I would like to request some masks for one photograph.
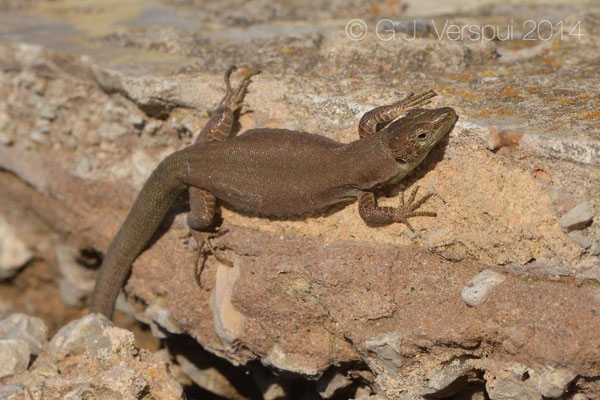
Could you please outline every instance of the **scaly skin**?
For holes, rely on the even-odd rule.
[[[188,188],[197,188],[234,208],[247,213],[273,218],[288,218],[305,214],[322,212],[334,204],[359,199],[359,213],[368,225],[403,223],[412,229],[407,219],[414,216],[433,216],[433,213],[415,211],[429,196],[416,200],[416,191],[411,195],[408,202],[397,208],[377,206],[375,197],[371,191],[376,187],[402,179],[421,163],[430,151],[452,128],[457,116],[452,108],[425,109],[416,107],[427,103],[436,93],[427,92],[417,96],[412,95],[391,105],[379,107],[365,114],[359,125],[359,139],[345,145],[324,137],[303,132],[280,129],[253,129],[228,140],[201,141],[171,155],[161,162],[143,187],[128,216],[110,245],[100,271],[92,298],[91,311],[101,313],[111,318],[117,294],[123,285],[133,262],[153,235],[173,202],[181,192]],[[208,216],[203,215],[202,207],[196,207],[194,218],[211,222],[214,208]],[[213,118],[205,130],[211,132],[219,132],[219,118]],[[243,94],[234,96],[238,104],[242,102]],[[381,129],[377,130],[379,124],[388,124]],[[405,113],[404,117],[389,123]]]

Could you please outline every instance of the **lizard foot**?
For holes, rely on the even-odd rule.
[[[198,244],[197,255],[194,264],[194,268],[196,280],[199,286],[202,287],[201,276],[204,269],[207,257],[208,254],[212,254],[218,261],[230,267],[233,267],[233,262],[222,256],[218,250],[212,245],[212,240],[213,240],[227,233],[227,229],[223,229],[217,228],[216,232],[209,232],[191,231]],[[201,257],[203,261],[200,261]]]
[[[227,107],[234,111],[241,108],[246,103],[243,103],[243,99],[246,93],[248,87],[251,82],[252,76],[259,74],[261,70],[254,68],[249,68],[244,71],[242,80],[234,90],[231,85],[231,75],[238,68],[235,66],[231,66],[226,72],[224,78],[227,90],[225,96],[220,103],[218,107]]]
[[[404,224],[413,233],[414,229],[408,221],[409,218],[419,216],[426,216],[435,217],[438,215],[434,212],[428,211],[415,211],[433,195],[433,193],[428,193],[416,201],[416,197],[419,186],[416,186],[414,190],[411,193],[408,201],[405,201],[404,191],[400,197],[400,206],[396,210],[396,214],[394,218],[395,222]]]
[[[416,95],[412,92],[402,99],[393,104],[399,108],[407,109],[424,106],[430,103],[431,101],[430,99],[438,95],[432,90],[428,90],[430,91],[423,92]]]

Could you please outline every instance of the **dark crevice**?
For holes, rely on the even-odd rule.
[[[79,254],[76,258],[76,261],[83,267],[87,269],[95,269],[99,268],[102,262],[103,258],[103,254],[99,251],[91,247],[87,247],[80,250]]]
[[[169,351],[173,356],[182,355],[199,370],[208,369],[216,369],[220,375],[224,376],[232,387],[241,395],[249,399],[262,399],[262,395],[256,384],[249,373],[251,369],[256,367],[249,364],[244,367],[236,367],[228,361],[222,358],[218,357],[204,349],[199,343],[189,336],[185,335],[170,335],[164,342]],[[184,388],[186,393],[187,399],[222,399],[222,397],[206,390],[194,384]]]

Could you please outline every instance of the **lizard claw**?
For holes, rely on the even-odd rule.
[[[415,211],[421,206],[434,194],[432,193],[428,193],[416,201],[416,196],[420,186],[416,186],[411,193],[408,201],[405,201],[405,194],[403,191],[399,198],[400,206],[396,209],[395,222],[404,224],[412,232],[416,231],[409,222],[408,219],[413,217],[424,216],[436,217],[438,215],[434,212],[428,211]]]
[[[202,287],[201,276],[204,269],[207,257],[208,254],[212,254],[218,261],[233,268],[233,262],[222,256],[218,250],[211,244],[212,240],[221,236],[228,232],[228,230],[217,228],[215,232],[207,232],[191,231],[198,244],[197,255],[194,264],[194,268],[196,280],[199,286]],[[204,255],[201,263],[200,261],[201,255]]]

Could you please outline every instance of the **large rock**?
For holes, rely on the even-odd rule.
[[[354,204],[319,216],[280,222],[242,214],[223,206],[221,213],[228,233],[214,243],[234,264],[233,269],[209,259],[198,285],[194,270],[195,252],[187,234],[185,201],[178,201],[146,252],[137,260],[126,288],[132,314],[150,323],[156,335],[190,334],[210,351],[238,366],[261,362],[286,376],[320,381],[325,395],[345,390],[346,377],[365,394],[401,398],[484,395],[499,399],[581,394],[599,397],[598,313],[600,309],[597,211],[600,176],[597,99],[592,94],[600,92],[599,50],[600,12],[578,1],[551,1],[542,11],[563,23],[548,40],[531,41],[524,47],[511,40],[476,40],[464,32],[454,39],[434,15],[454,26],[507,25],[525,15],[540,15],[538,1],[523,1],[517,6],[498,1],[441,1],[427,7],[415,0],[372,4],[360,1],[252,2],[118,2],[110,7],[73,7],[65,0],[48,2],[0,0],[0,99],[0,178],[2,214],[22,245],[11,245],[10,283],[42,286],[19,303],[31,308],[46,300],[44,285],[53,285],[52,278],[37,279],[12,275],[33,256],[61,269],[63,301],[83,305],[90,288],[90,272],[78,266],[81,253],[103,254],[126,214],[143,180],[166,154],[189,145],[223,95],[222,73],[229,64],[262,66],[263,73],[255,78],[246,101],[254,112],[241,114],[240,128],[281,127],[311,131],[345,143],[355,139],[358,118],[375,105],[390,103],[410,92],[434,88],[439,94],[431,106],[452,106],[460,117],[452,133],[410,177],[389,193],[418,185],[437,194],[423,208],[436,212],[438,218],[414,218],[415,234],[398,225],[373,229],[364,225]],[[114,395],[137,396],[153,367],[132,362],[129,336],[97,317],[89,317],[64,329],[51,343],[52,360],[34,365],[37,389],[48,379],[58,396],[84,396],[89,382],[69,375],[60,387],[57,370],[77,358],[81,373],[98,372],[103,390]],[[116,348],[123,351],[129,369],[98,370],[97,357],[114,360]],[[348,35],[347,21],[363,18],[367,35],[362,41]],[[274,398],[287,389],[266,378],[263,392]],[[514,37],[524,37],[528,27],[515,24]],[[119,388],[110,393],[111,372],[119,377]],[[406,38],[416,28],[416,40]],[[384,206],[397,201],[380,199]],[[86,332],[99,342],[88,342]]]
[[[78,320],[73,321],[61,329],[51,340],[45,351],[41,353],[26,372],[27,363],[3,382],[8,385],[7,394],[17,399],[29,396],[48,398],[70,398],[90,396],[101,399],[138,399],[145,396],[163,399],[183,399],[182,389],[169,372],[167,364],[160,356],[136,347],[133,333],[124,329],[114,327],[106,318],[98,314],[90,314]],[[1,345],[12,340],[0,340]],[[28,342],[22,341],[25,351]]]

